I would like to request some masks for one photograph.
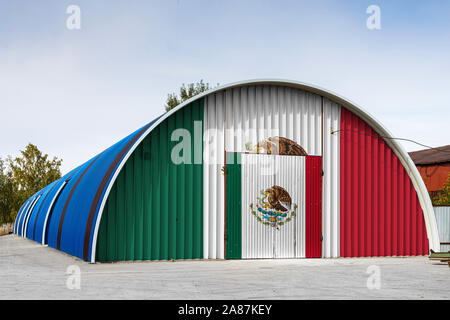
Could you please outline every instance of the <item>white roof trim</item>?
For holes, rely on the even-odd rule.
[[[208,95],[224,90],[242,86],[261,85],[274,85],[291,87],[310,92],[315,93],[339,104],[358,116],[372,127],[376,132],[382,136],[393,138],[390,132],[376,119],[361,107],[347,99],[337,94],[319,87],[301,82],[291,80],[279,79],[256,79],[236,82],[216,87],[187,100],[163,115],[140,136],[129,150],[120,163],[108,185],[100,206],[96,221],[93,238],[90,262],[95,263],[96,244],[97,240],[99,226],[106,201],[109,195],[111,189],[118,175],[128,159],[137,147],[149,133],[163,121],[179,110],[191,103]],[[436,221],[431,201],[424,183],[416,167],[406,151],[396,140],[388,139],[384,139],[397,156],[406,170],[413,184],[418,196],[423,211],[430,249],[439,251],[440,246]]]

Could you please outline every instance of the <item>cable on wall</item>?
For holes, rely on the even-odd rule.
[[[367,133],[349,129],[341,129],[339,130],[331,130],[331,132],[330,132],[332,135],[336,133],[343,132],[351,132],[376,138],[380,138],[394,140],[398,140],[410,142],[421,146],[426,148],[436,150],[434,151],[450,154],[450,151],[440,150],[438,148],[429,146],[410,139],[404,138],[392,137],[377,135],[369,134]]]

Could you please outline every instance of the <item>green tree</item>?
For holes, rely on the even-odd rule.
[[[187,85],[183,84],[181,85],[179,96],[175,93],[169,94],[165,106],[165,110],[168,111],[174,108],[181,103],[201,93],[209,90],[212,88],[209,83],[205,83],[201,80],[196,83],[191,83]]]
[[[13,222],[14,216],[13,218],[14,210],[17,206],[17,201],[15,196],[17,191],[12,179],[12,172],[6,168],[5,163],[1,158],[0,161],[0,225],[5,224],[3,223]]]
[[[12,210],[10,214],[11,218],[14,220],[21,205],[31,196],[52,182],[60,178],[61,174],[60,167],[62,162],[63,161],[55,157],[50,160],[48,155],[43,153],[33,144],[29,143],[23,151],[20,151],[21,155],[22,156],[14,158],[8,157],[9,172],[9,178],[14,187],[13,188],[15,192],[13,199],[9,199],[12,203]]]
[[[432,198],[432,201],[433,205],[450,205],[450,171],[446,182],[444,185],[443,190],[440,190],[437,194],[437,195]]]

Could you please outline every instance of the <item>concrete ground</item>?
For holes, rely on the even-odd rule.
[[[151,262],[90,264],[53,249],[13,235],[0,236],[0,299],[258,299],[450,299],[450,269],[447,264],[429,261],[426,257],[310,259],[203,261]],[[80,268],[80,289],[68,289],[67,284],[76,287],[76,277],[66,274],[68,267],[74,265]],[[376,281],[378,272],[380,281]]]

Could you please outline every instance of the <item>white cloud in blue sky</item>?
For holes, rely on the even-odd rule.
[[[177,91],[181,84],[202,79],[213,84],[258,78],[284,78],[315,84],[338,93],[363,107],[378,119],[396,136],[410,138],[426,144],[436,146],[450,143],[448,131],[450,115],[448,96],[450,81],[450,3],[439,1],[221,1],[176,0],[172,1],[47,1],[0,1],[0,92],[1,124],[0,157],[14,155],[29,142],[36,143],[44,152],[64,158],[63,171],[68,171],[162,113],[167,93]],[[372,4],[380,5],[382,30],[370,32],[366,27],[366,8]],[[66,9],[71,3],[81,7],[81,30],[70,31],[66,27]],[[417,150],[419,146],[404,144],[407,150]]]

